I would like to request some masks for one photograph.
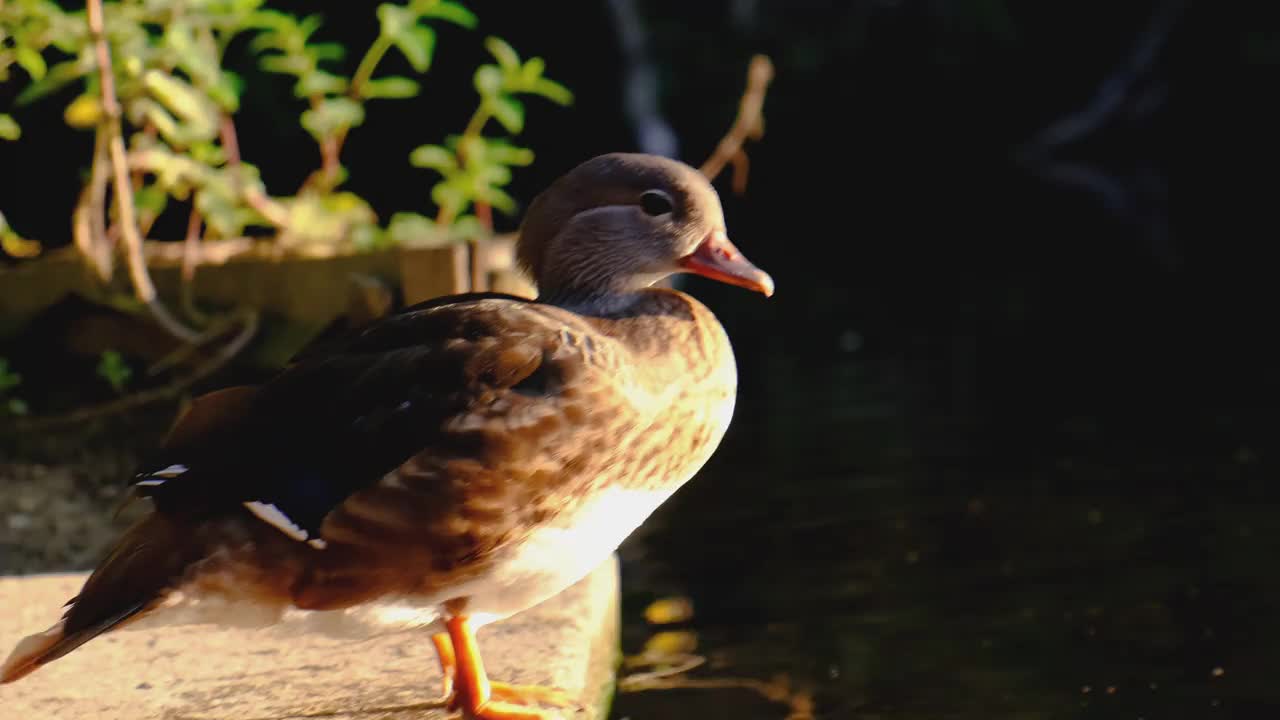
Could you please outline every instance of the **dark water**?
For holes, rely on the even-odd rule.
[[[727,304],[730,294],[698,284],[694,289],[722,314],[738,349],[743,381],[734,426],[712,462],[623,547],[624,650],[633,655],[660,629],[693,632],[704,664],[671,682],[787,678],[794,695],[809,698],[817,718],[1262,718],[1280,711],[1280,587],[1274,553],[1280,551],[1273,414],[1275,386],[1260,332],[1246,329],[1270,312],[1248,300],[1250,270],[1194,243],[1168,245],[1199,256],[1175,270],[1147,251],[1145,227],[1120,224],[1061,188],[1015,189],[1016,174],[1002,188],[1033,208],[1034,219],[1010,215],[991,227],[997,247],[1034,221],[1045,248],[1056,247],[1055,223],[1080,243],[1105,237],[1109,250],[1060,251],[1055,272],[1044,272],[1019,257],[1002,266],[970,248],[942,265],[900,262],[904,240],[851,251],[881,262],[843,275],[789,256],[746,229],[740,245],[779,267],[779,293],[772,304]],[[749,688],[675,688],[619,693],[613,718],[807,718]],[[650,601],[687,595],[696,607],[691,621],[670,627],[651,626],[642,615]],[[1213,280],[1228,265],[1239,281],[1236,287]]]

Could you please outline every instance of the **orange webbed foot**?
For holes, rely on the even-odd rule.
[[[534,705],[538,704],[564,708],[581,708],[581,704],[567,691],[560,688],[535,685],[518,685],[494,681],[490,681],[492,696],[519,705]]]
[[[444,678],[444,689],[449,696],[446,706],[449,710],[460,710],[466,720],[552,720],[564,717],[555,711],[531,706],[540,705],[582,708],[571,694],[562,689],[533,685],[517,685],[490,681],[484,671],[470,622],[465,616],[450,619],[446,624],[449,632],[438,634],[432,638],[439,656]]]
[[[461,716],[467,720],[563,720],[563,716],[556,711],[544,709],[527,707],[505,702],[492,700],[470,710],[463,708]]]

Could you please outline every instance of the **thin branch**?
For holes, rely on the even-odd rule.
[[[201,240],[202,218],[193,203],[190,213],[187,231],[184,241],[180,279],[181,305],[186,315],[198,324],[204,324],[208,323],[208,317],[196,307],[194,299],[194,278],[201,254]]]
[[[220,125],[220,140],[227,157],[227,165],[233,183],[239,190],[245,202],[277,228],[284,228],[288,223],[288,211],[257,188],[243,181],[241,166],[241,156],[238,144],[238,137],[233,118],[228,114],[223,113]]]
[[[491,205],[487,202],[478,200],[474,204],[476,217],[481,226],[491,235],[493,231],[493,214]]]
[[[1096,131],[1119,113],[1135,93],[1135,88],[1150,71],[1178,20],[1189,5],[1189,0],[1168,0],[1157,7],[1147,26],[1140,32],[1127,59],[1101,82],[1090,101],[1086,106],[1055,121],[1043,129],[1021,148],[1020,153],[1025,162],[1039,160],[1052,149],[1078,140]]]
[[[740,102],[737,116],[729,131],[722,139],[712,154],[700,168],[704,175],[713,180],[721,173],[725,166],[741,154],[745,156],[744,144],[748,140],[759,140],[764,134],[763,106],[767,89],[775,74],[774,67],[768,56],[756,55],[752,59],[748,69],[746,87]],[[745,188],[745,178],[735,181],[735,191],[743,192],[737,188]]]
[[[20,419],[13,424],[18,430],[25,431],[45,430],[60,426],[79,423],[93,419],[112,415],[160,401],[174,398],[196,383],[220,369],[241,352],[256,334],[259,326],[259,314],[255,311],[249,310],[243,313],[241,330],[234,338],[189,373],[165,385],[131,394],[102,404],[80,408],[61,415]]]
[[[334,136],[327,136],[320,140],[319,146],[321,157],[321,167],[309,175],[304,181],[297,194],[301,194],[309,188],[316,187],[322,192],[330,192],[336,184],[340,165],[341,140]],[[311,109],[318,111],[323,99],[321,95],[312,95],[309,99]]]
[[[353,99],[360,100],[365,87],[370,80],[378,63],[393,46],[392,36],[380,33],[362,59],[357,68],[348,87],[347,95]]]
[[[106,131],[100,124],[95,133],[95,145],[91,165],[89,181],[83,189],[73,212],[72,225],[74,243],[88,260],[102,282],[109,282],[113,269],[113,258],[105,226],[106,189],[109,178],[107,167],[109,162]]]
[[[113,174],[114,196],[131,278],[137,298],[146,306],[157,323],[173,336],[188,342],[197,337],[197,333],[183,325],[159,302],[156,290],[147,269],[135,215],[127,158],[121,123],[121,110],[115,93],[110,54],[104,33],[102,0],[87,0],[87,9],[89,31],[94,43],[107,133],[107,143]]]
[[[737,194],[741,194],[745,192],[749,174],[750,161],[745,151],[739,150],[732,158],[733,175],[732,176],[732,189]]]

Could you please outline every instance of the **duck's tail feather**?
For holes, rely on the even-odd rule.
[[[153,513],[142,519],[126,532],[98,568],[90,576],[59,622],[43,632],[29,636],[20,641],[0,668],[0,684],[16,681],[44,665],[65,655],[97,636],[144,612],[161,600],[169,589],[186,571],[194,559],[190,542],[171,519],[159,513]]]

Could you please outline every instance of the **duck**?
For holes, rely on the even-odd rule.
[[[546,601],[590,573],[709,460],[730,425],[737,393],[737,367],[728,334],[711,311],[687,292],[655,285],[674,274],[696,274],[771,297],[775,283],[730,242],[720,198],[707,178],[679,160],[639,153],[609,153],[587,159],[558,178],[532,200],[518,230],[516,259],[538,290],[534,298],[485,291],[435,298],[385,316],[330,344],[304,351],[262,383],[223,388],[195,398],[130,482],[130,497],[149,501],[149,510],[115,541],[53,626],[20,640],[0,669],[0,683],[14,682],[107,632],[194,622],[279,624],[299,618],[346,618],[359,623],[407,623],[430,636],[444,675],[442,702],[468,719],[543,720],[576,701],[559,688],[507,685],[488,677],[475,640],[477,630]]]

